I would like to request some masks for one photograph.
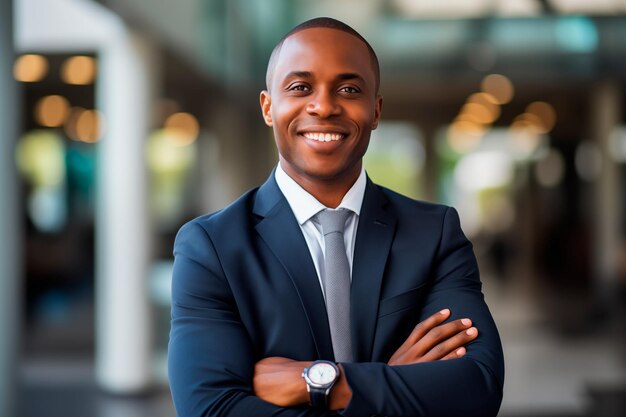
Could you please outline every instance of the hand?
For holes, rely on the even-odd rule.
[[[406,340],[392,356],[388,363],[390,365],[401,365],[440,360],[454,359],[464,356],[466,352],[465,345],[477,337],[478,333],[476,327],[471,327],[472,323],[470,319],[460,319],[441,325],[450,315],[450,309],[444,309],[418,324]]]
[[[311,362],[301,362],[282,357],[270,357],[263,359],[256,363],[253,380],[253,388],[256,396],[266,401],[281,407],[295,406],[301,404],[308,403],[309,397],[302,374],[303,369],[311,364]]]

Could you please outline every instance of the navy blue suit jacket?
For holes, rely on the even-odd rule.
[[[504,376],[503,355],[496,327],[484,301],[476,262],[471,245],[461,230],[457,213],[449,207],[412,200],[373,183],[368,179],[356,237],[351,292],[352,343],[355,362],[343,364],[347,380],[353,392],[351,403],[340,414],[347,416],[495,416],[500,406]],[[279,189],[273,175],[264,185],[247,193],[224,210],[194,219],[180,229],[174,247],[175,258],[172,291],[172,315],[169,351],[169,380],[178,417],[223,416],[324,416],[335,414],[306,407],[281,408],[263,401],[254,395],[252,388],[253,365],[264,357],[281,356],[297,360],[334,359],[324,301],[315,268],[302,233],[287,201]],[[390,367],[386,363],[417,323],[444,308],[450,308],[453,319],[468,317],[479,330],[479,337],[467,345],[467,354],[459,359]]]

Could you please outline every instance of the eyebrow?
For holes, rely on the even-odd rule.
[[[364,78],[360,75],[356,73],[343,73],[338,75],[338,79],[343,80],[352,80],[356,79],[362,81],[360,82],[365,82]]]
[[[312,77],[312,73],[308,71],[292,71],[285,76],[285,80],[293,78],[310,78]]]
[[[313,73],[309,71],[292,71],[283,79],[288,80],[294,78],[313,78]],[[365,83],[365,79],[357,73],[341,73],[337,75],[337,79],[344,81],[349,80],[358,80]]]

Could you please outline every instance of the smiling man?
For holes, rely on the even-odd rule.
[[[260,96],[264,122],[273,129],[280,162],[265,184],[252,190],[221,211],[194,219],[183,227],[176,238],[169,362],[170,385],[178,416],[359,416],[496,416],[502,398],[503,358],[498,332],[483,299],[477,266],[470,243],[461,232],[457,212],[449,207],[411,200],[369,181],[361,163],[381,113],[378,60],[370,45],[353,28],[331,18],[318,18],[297,26],[278,43],[268,63],[267,88]]]

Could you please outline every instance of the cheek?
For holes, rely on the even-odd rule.
[[[272,120],[272,126],[274,134],[275,139],[279,147],[286,142],[287,138],[289,122],[289,118],[285,115],[283,110],[279,107],[273,107],[271,114]]]
[[[361,126],[368,128],[374,123],[376,115],[376,109],[370,102],[369,104],[360,106],[355,106],[350,109],[351,118]]]
[[[277,103],[272,106],[272,116],[275,122],[281,123],[282,125],[286,125],[290,123],[296,116],[298,114],[299,110],[295,104],[290,102],[287,100],[281,100],[281,102]]]

